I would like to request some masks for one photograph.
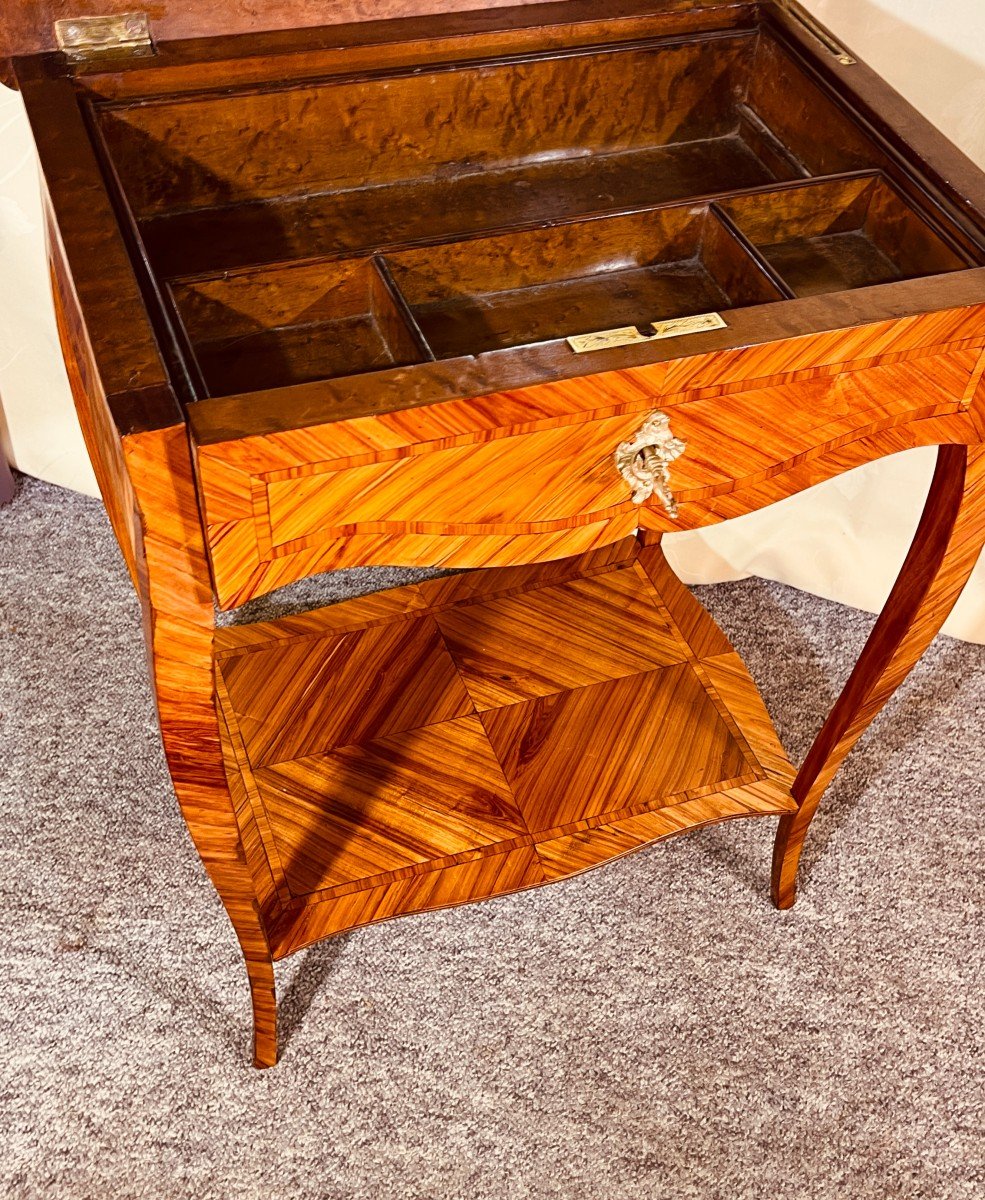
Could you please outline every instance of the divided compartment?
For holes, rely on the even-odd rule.
[[[436,358],[469,355],[628,326],[647,328],[654,322],[784,299],[766,272],[707,206],[671,208],[440,245],[386,256],[394,281]]]
[[[212,395],[232,394],[416,363],[430,358],[390,283],[384,266],[374,258],[292,265],[198,279],[173,281],[168,289],[185,331],[206,392]]]
[[[963,269],[970,264],[879,174],[866,174],[793,184],[707,203],[678,205],[448,242],[369,257],[282,264],[175,280],[168,285],[206,395],[226,395],[517,348],[583,335],[630,328],[648,337],[655,323]]]
[[[805,297],[965,269],[969,265],[898,193],[883,176],[879,174],[816,182],[719,201],[719,207],[796,297]]]

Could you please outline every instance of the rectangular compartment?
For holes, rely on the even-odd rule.
[[[917,215],[882,176],[866,176],[812,183],[800,187],[740,197],[721,202],[721,208],[796,296],[803,297],[959,270],[970,265]]]
[[[419,362],[427,358],[377,262],[365,259],[256,270],[212,278],[172,282],[170,292],[209,394],[229,394]]]
[[[980,245],[951,213],[940,212],[939,235],[920,216],[926,191],[810,67],[810,58],[771,22],[695,25],[666,13],[645,33],[626,39],[614,25],[601,45],[551,38],[502,55],[498,33],[465,42],[440,63],[367,44],[357,68],[341,46],[326,50],[324,70],[295,73],[292,60],[264,59],[226,87],[212,69],[163,62],[168,84],[148,69],[146,93],[139,77],[87,75],[85,105],[102,169],[139,260],[143,293],[170,296],[175,306],[151,305],[157,344],[166,350],[183,403],[322,380],[338,380],[326,393],[375,410],[372,372],[394,366],[423,368],[385,381],[406,403],[461,389],[505,390],[578,369],[560,339],[661,322],[959,268],[982,261]],[[626,340],[602,338],[586,349],[618,355]],[[461,359],[452,376],[427,364],[433,359]],[[695,336],[700,325],[660,332]],[[386,273],[390,262],[406,300]]]
[[[396,284],[436,358],[448,358],[627,326],[648,326],[653,322],[782,299],[782,295],[756,261],[706,206],[673,208],[435,246],[388,256],[387,262]]]
[[[193,95],[174,101],[98,104],[97,121],[109,155],[157,271],[167,277],[303,257],[365,254],[372,250],[680,201],[827,172],[877,165],[870,144],[765,35],[746,31],[607,48],[525,55],[507,62],[473,63],[353,79],[329,79],[284,87]],[[808,109],[831,134],[820,144],[787,113]]]

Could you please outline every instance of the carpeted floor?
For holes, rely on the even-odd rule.
[[[163,765],[141,650],[137,606],[99,504],[28,481],[12,506],[0,511],[0,793],[3,839],[0,879],[5,926],[0,953],[0,1196],[84,1200],[124,1197],[292,1200],[676,1200],[932,1198],[980,1200],[985,1193],[985,1023],[983,1017],[982,739],[985,649],[940,639],[847,765],[814,826],[799,905],[780,915],[766,901],[773,821],[739,822],[683,837],[553,888],[356,932],[290,960],[280,973],[287,1041],[281,1066],[263,1073],[247,1067],[247,987],[235,942],[182,825]],[[747,658],[792,755],[801,755],[858,651],[871,619],[779,586],[752,581],[701,590],[701,596]]]

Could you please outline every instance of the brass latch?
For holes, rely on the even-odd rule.
[[[148,15],[142,12],[132,12],[118,15],[63,19],[55,21],[55,35],[58,46],[72,62],[83,62],[98,58],[114,56],[136,57],[155,54],[151,36]]]

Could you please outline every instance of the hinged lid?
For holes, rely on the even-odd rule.
[[[113,55],[139,56],[153,54],[153,47],[148,16],[142,12],[131,12],[112,16],[97,16],[58,20],[55,24],[55,34],[58,46],[71,61],[87,61]]]
[[[510,14],[495,11],[513,9],[520,13],[542,9],[544,23],[590,17],[616,18],[629,12],[679,12],[691,9],[729,8],[736,0],[607,0],[603,6],[596,0],[556,0],[546,3],[535,0],[371,0],[261,0],[223,4],[200,0],[156,0],[148,9],[150,34],[155,44],[171,41],[350,24],[394,18],[410,18],[442,14],[473,13],[479,26],[509,27],[514,21]],[[56,26],[83,26],[87,21],[125,21],[134,15],[134,0],[0,0],[0,59],[70,48],[56,37]]]

